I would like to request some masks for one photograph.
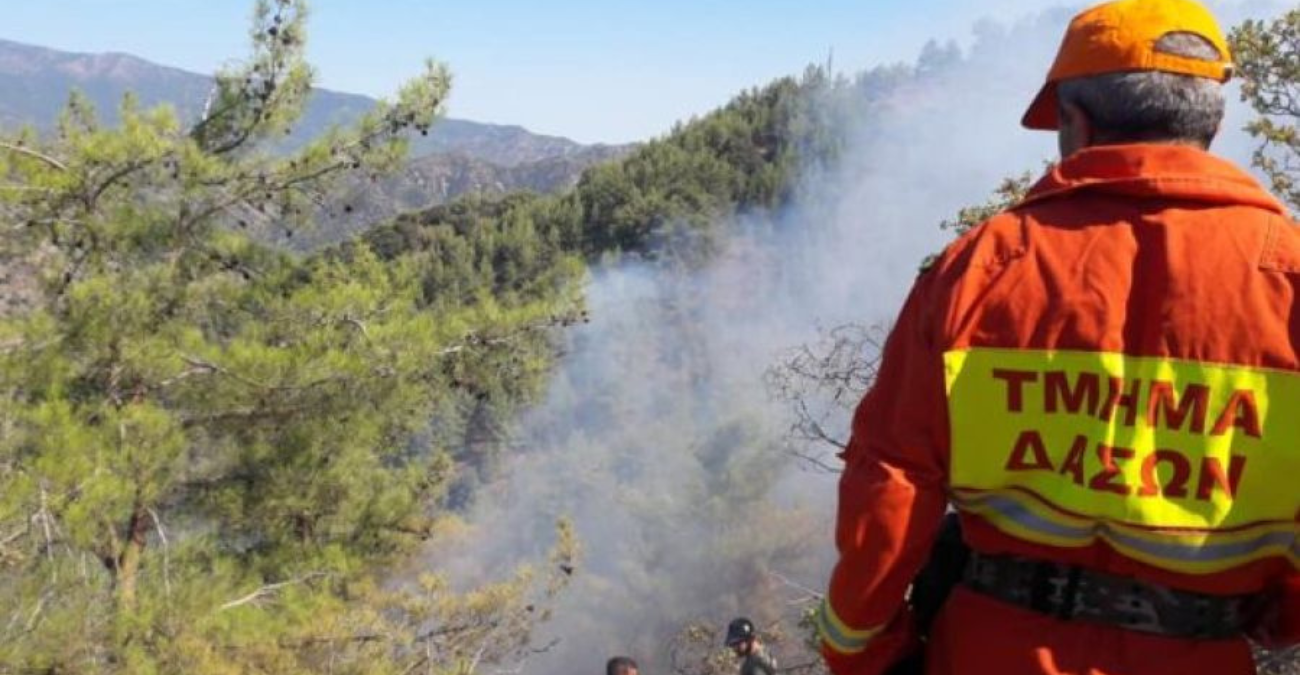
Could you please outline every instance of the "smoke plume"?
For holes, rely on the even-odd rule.
[[[852,149],[837,170],[807,175],[796,204],[780,214],[742,218],[730,226],[723,252],[702,268],[636,261],[592,270],[588,296],[593,322],[568,334],[565,354],[544,402],[521,419],[514,443],[520,448],[503,479],[484,488],[470,517],[481,537],[470,552],[455,552],[466,575],[500,569],[545,550],[557,516],[572,516],[584,547],[583,563],[550,622],[540,629],[538,644],[560,641],[524,664],[524,672],[556,675],[598,671],[610,655],[631,654],[648,674],[672,670],[671,638],[689,620],[722,625],[735,614],[750,615],[765,630],[791,630],[803,602],[824,586],[833,555],[835,476],[808,471],[783,450],[791,414],[764,391],[763,374],[788,348],[817,339],[817,327],[890,322],[923,259],[943,247],[948,237],[936,225],[965,205],[982,202],[1003,177],[1041,168],[1056,155],[1054,136],[1020,130],[1017,121],[1041,82],[1072,11],[1061,8],[1009,23],[981,22],[967,48],[931,43],[912,67],[861,74],[857,86],[889,92],[853,116]],[[1237,105],[1217,150],[1244,165],[1252,146],[1239,130],[1249,114]],[[1226,24],[1247,14],[1272,17],[1282,6],[1259,2],[1219,7]],[[777,645],[786,665],[800,652],[796,639]],[[902,86],[883,86],[901,72],[907,73]]]

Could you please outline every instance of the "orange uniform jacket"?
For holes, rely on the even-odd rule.
[[[880,673],[915,643],[903,602],[907,586],[925,561],[948,503],[961,510],[966,539],[975,550],[1053,560],[1208,594],[1268,592],[1282,599],[1282,617],[1269,636],[1280,644],[1300,641],[1300,585],[1297,573],[1300,495],[1300,232],[1281,205],[1238,168],[1198,149],[1164,144],[1089,148],[1068,158],[1037,184],[1023,204],[990,220],[955,242],[916,283],[888,340],[877,381],[856,412],[840,485],[837,539],[840,554],[818,622],[828,663],[837,675]],[[927,672],[1132,674],[1254,672],[1245,640],[1192,642],[1055,619],[991,600],[959,587],[935,624]]]

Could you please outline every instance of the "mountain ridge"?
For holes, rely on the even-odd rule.
[[[491,124],[444,117],[424,136],[412,138],[408,163],[396,174],[376,184],[346,185],[348,211],[324,212],[315,232],[291,242],[272,232],[265,236],[297,250],[333,243],[404,212],[423,210],[466,195],[499,196],[519,191],[550,193],[574,187],[583,171],[597,163],[622,157],[635,145],[584,145],[564,137],[536,134],[519,125]],[[31,125],[41,133],[51,132],[73,89],[81,91],[95,107],[103,123],[116,124],[119,102],[130,91],[144,108],[168,104],[187,122],[198,120],[212,89],[212,78],[122,52],[70,52],[0,38],[0,129]],[[347,124],[368,112],[378,101],[361,95],[316,88],[292,134],[275,149],[291,150],[322,134],[330,126]]]
[[[49,131],[73,89],[79,89],[94,103],[103,120],[111,124],[117,120],[117,106],[126,92],[133,92],[145,107],[171,103],[183,120],[197,120],[211,91],[212,77],[152,61],[126,52],[70,52],[0,37],[0,103],[0,128],[33,124],[39,131]],[[586,145],[561,136],[532,133],[521,125],[484,123],[445,117],[433,128],[428,136],[412,139],[411,157],[454,152],[507,168],[562,157],[577,157],[592,150],[599,156],[630,146],[600,144]],[[290,148],[318,135],[332,124],[344,124],[361,116],[378,101],[371,97],[316,87],[302,118],[287,141]]]

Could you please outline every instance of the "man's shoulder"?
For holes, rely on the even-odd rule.
[[[1261,268],[1271,271],[1275,271],[1290,274],[1300,274],[1300,225],[1288,218],[1278,218],[1271,225],[1261,260]]]
[[[938,255],[929,260],[923,271],[936,270],[949,275],[960,275],[972,268],[982,268],[1012,261],[1025,253],[1024,215],[1015,207],[994,215],[964,233],[953,241]]]

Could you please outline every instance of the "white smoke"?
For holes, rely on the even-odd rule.
[[[1041,168],[1056,155],[1054,136],[1020,130],[1017,120],[1041,83],[1071,11],[1054,10],[1008,24],[981,21],[965,53],[932,44],[918,60],[916,79],[863,110],[854,123],[852,152],[833,174],[811,176],[795,206],[775,217],[739,218],[722,253],[701,270],[633,262],[593,271],[588,296],[593,322],[573,331],[544,403],[523,418],[515,442],[521,449],[502,481],[486,487],[470,517],[484,539],[458,562],[466,569],[490,571],[536,555],[547,547],[556,516],[572,516],[585,549],[583,565],[538,642],[561,641],[524,665],[529,674],[597,672],[608,656],[626,653],[638,659],[647,673],[670,670],[667,641],[685,620],[702,619],[719,625],[737,613],[752,614],[763,626],[787,617],[798,594],[781,579],[821,589],[833,558],[834,477],[802,471],[781,449],[789,412],[765,395],[762,374],[786,348],[815,339],[820,325],[889,323],[925,256],[941,249],[948,237],[936,225],[965,205],[982,202],[1003,177]],[[1244,165],[1252,145],[1239,130],[1249,114],[1236,104],[1217,150]],[[1222,7],[1224,23],[1236,23],[1245,12],[1269,17],[1282,10],[1280,3],[1254,2]],[[866,78],[889,79],[885,70]]]

